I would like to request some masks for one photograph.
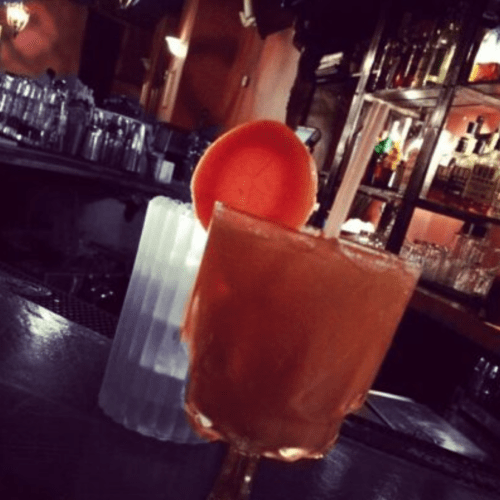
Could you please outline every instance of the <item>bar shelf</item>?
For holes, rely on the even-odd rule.
[[[500,83],[493,86],[493,84],[471,84],[456,86],[455,95],[452,103],[452,107],[467,107],[484,106],[492,108],[496,111],[500,111]]]
[[[18,145],[12,145],[5,142],[0,142],[0,168],[6,165],[52,172],[67,176],[72,176],[94,180],[98,182],[106,182],[118,187],[135,190],[152,195],[166,195],[187,202],[191,201],[189,184],[174,180],[167,184],[160,183],[146,177],[141,177],[137,174],[105,167],[82,159],[74,158],[55,153],[40,150]]]
[[[387,189],[383,189],[365,185],[361,184],[358,189],[358,191],[381,201],[391,202],[398,201],[402,200],[403,196],[399,193],[393,190]]]
[[[428,200],[420,197],[415,203],[415,207],[443,215],[451,217],[475,224],[492,223],[490,224],[500,225],[500,219],[498,218],[471,212],[451,205],[447,205],[434,201]]]
[[[416,111],[422,109],[428,109],[437,106],[440,93],[444,87],[436,86],[434,87],[415,89],[387,89],[365,94],[365,99],[369,101],[378,100],[399,108]],[[458,107],[488,106],[500,110],[500,82],[491,82],[487,83],[472,83],[456,87],[452,107]]]
[[[436,106],[442,87],[437,85],[436,87],[422,88],[414,88],[392,89],[381,90],[366,95],[385,102],[402,108],[417,110],[423,108],[432,108]]]

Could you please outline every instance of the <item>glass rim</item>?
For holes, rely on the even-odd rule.
[[[211,221],[208,230],[209,238],[213,221],[220,217],[218,214],[228,213],[232,213],[242,218],[246,218],[251,221],[272,227],[275,227],[282,231],[292,234],[311,241],[320,241],[349,248],[353,248],[360,252],[380,258],[395,264],[398,263],[404,265],[405,269],[418,277],[422,274],[423,264],[408,260],[402,256],[388,251],[388,250],[371,247],[349,240],[342,238],[326,238],[321,235],[315,235],[299,229],[292,228],[284,224],[251,214],[240,209],[236,209],[225,203],[217,200],[214,204]]]

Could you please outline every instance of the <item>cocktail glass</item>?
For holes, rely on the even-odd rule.
[[[200,435],[209,440],[225,440],[231,447],[210,499],[248,498],[251,478],[261,455],[285,461],[321,457],[335,444],[344,417],[362,406],[390,344],[420,274],[420,268],[393,255],[346,242],[313,237],[230,209],[217,202],[212,217],[207,244],[185,317],[183,333],[190,346],[190,375],[186,403],[189,421]]]

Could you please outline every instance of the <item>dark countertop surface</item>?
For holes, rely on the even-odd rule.
[[[156,441],[127,430],[105,417],[97,406],[97,395],[112,340],[2,289],[0,282],[0,457],[0,498],[7,500],[31,499],[74,500],[92,499],[203,500],[207,495],[219,470],[225,451],[225,444],[181,445]],[[382,419],[366,410],[346,422],[337,446],[322,460],[288,464],[262,459],[256,477],[251,499],[305,499],[422,500],[426,499],[483,500],[500,499],[500,469],[469,454],[459,454],[422,439],[419,435],[381,422],[388,418],[387,399],[375,394],[372,406]],[[405,401],[399,400],[399,411],[404,411]]]
[[[500,327],[484,321],[480,318],[477,312],[461,304],[422,287],[417,287],[410,303],[409,307],[421,313],[426,315],[452,329],[459,334],[469,339],[493,353],[500,356]]]

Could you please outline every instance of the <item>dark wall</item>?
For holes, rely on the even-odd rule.
[[[91,10],[88,17],[82,49],[79,74],[79,78],[88,86],[94,90],[94,96],[98,105],[101,104],[103,99],[109,96],[111,90],[121,46],[124,26],[108,17]]]
[[[75,295],[115,314],[119,313],[137,249],[143,225],[147,200],[133,190],[121,190],[109,183],[43,171],[22,168],[0,164],[2,180],[0,187],[0,261],[49,286]],[[100,297],[111,289],[114,296]]]
[[[427,405],[439,412],[445,410],[451,402],[456,388],[467,384],[473,372],[474,365],[484,352],[483,348],[436,321],[408,307],[374,385],[373,389],[409,397]]]

